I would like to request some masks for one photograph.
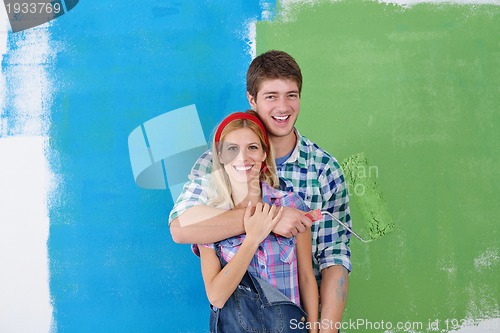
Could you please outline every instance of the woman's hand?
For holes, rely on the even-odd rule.
[[[277,207],[274,205],[270,206],[269,204],[260,202],[256,205],[254,213],[251,213],[252,209],[251,202],[249,202],[244,215],[244,226],[246,234],[246,239],[256,244],[260,244],[270,233],[281,218],[283,207],[279,208],[277,215],[276,213]]]
[[[244,225],[246,233],[245,239],[231,260],[221,270],[221,265],[214,249],[206,248],[202,246],[199,247],[202,266],[202,273],[208,298],[212,305],[218,308],[222,308],[233,293],[242,279],[259,245],[269,234],[280,218],[282,210],[268,204],[256,203],[255,211],[252,215],[252,206],[250,202],[245,210],[244,219]]]

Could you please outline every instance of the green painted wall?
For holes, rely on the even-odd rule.
[[[455,327],[451,320],[499,318],[500,235],[498,223],[500,215],[500,114],[500,5],[452,5],[420,4],[409,8],[370,1],[318,1],[313,4],[298,3],[280,7],[272,22],[258,22],[257,27],[257,53],[272,49],[283,49],[294,55],[303,69],[304,84],[298,129],[341,160],[363,151],[377,171],[376,176],[396,225],[395,231],[367,245],[352,239],[353,271],[350,276],[349,299],[344,319],[391,323],[393,332],[403,331],[394,326],[399,322],[416,322],[425,325],[419,332],[428,331],[427,324],[439,319],[439,330],[448,331]],[[363,217],[353,197],[352,212],[354,225],[363,233]],[[369,332],[384,331],[359,326],[349,332]]]

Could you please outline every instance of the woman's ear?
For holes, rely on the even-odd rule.
[[[220,152],[218,152],[218,156],[219,162],[221,165],[224,165],[224,163]]]
[[[267,153],[265,151],[262,159],[262,163],[263,162],[265,161],[267,157]]]

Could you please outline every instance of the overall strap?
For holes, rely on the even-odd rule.
[[[266,281],[262,280],[261,278],[255,277],[246,271],[239,285],[247,286],[256,292],[259,296],[264,306],[269,306],[275,304],[287,304],[296,305],[290,299],[277,289]],[[221,247],[220,242],[215,243],[215,248],[216,254],[220,261],[222,269],[227,265],[227,261],[223,257],[221,251]]]

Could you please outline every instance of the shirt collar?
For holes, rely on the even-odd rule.
[[[296,145],[291,155],[290,156],[283,164],[292,163],[297,163],[300,168],[307,168],[305,157],[307,155],[307,151],[306,149],[307,145],[304,142],[304,137],[300,135],[299,131],[295,128],[294,129],[296,134],[297,140]]]
[[[282,191],[275,189],[265,182],[261,181],[262,197],[262,201],[265,203],[270,203],[275,199],[281,198],[283,195]]]

